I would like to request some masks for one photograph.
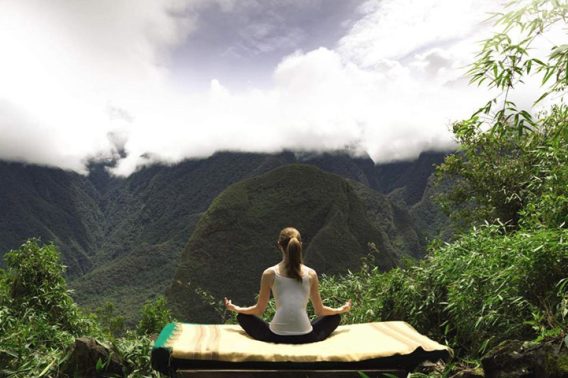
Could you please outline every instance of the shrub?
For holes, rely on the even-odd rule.
[[[153,341],[148,335],[140,335],[136,332],[128,330],[124,337],[114,340],[113,344],[121,358],[124,364],[126,376],[129,377],[158,377],[162,376],[160,373],[152,369],[150,360],[151,356],[151,350]]]
[[[29,239],[18,249],[6,253],[5,258],[7,270],[0,273],[0,367],[0,375],[19,377],[54,375],[64,358],[64,352],[74,341],[74,337],[87,334],[100,335],[100,330],[92,317],[82,313],[69,294],[63,274],[64,268],[59,261],[59,253],[54,244],[40,246],[38,239]]]
[[[124,334],[125,328],[125,317],[117,313],[116,307],[112,301],[108,301],[100,307],[95,310],[95,314],[98,321],[103,331],[110,337],[118,337]]]
[[[145,303],[141,312],[141,318],[136,328],[137,334],[141,336],[155,334],[159,333],[166,324],[173,321],[171,313],[167,306],[166,300],[164,296],[159,296],[154,302],[148,301]]]
[[[508,338],[533,339],[548,333],[560,333],[567,327],[568,279],[568,230],[562,229],[527,231],[504,235],[498,226],[485,226],[463,235],[453,243],[432,247],[431,253],[426,259],[406,268],[397,268],[385,273],[373,268],[339,277],[326,276],[322,278],[322,297],[327,298],[330,306],[336,306],[351,298],[353,302],[353,310],[344,316],[344,323],[355,323],[373,321],[402,320],[409,322],[421,332],[440,340],[446,339],[459,354],[480,355],[489,348]]]

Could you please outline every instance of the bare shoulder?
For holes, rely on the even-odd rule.
[[[309,282],[310,282],[311,290],[315,290],[319,285],[319,280],[317,274],[317,272],[313,269],[306,266],[305,268],[306,268],[308,276]]]
[[[309,267],[305,266],[307,272],[309,277],[311,278],[316,277],[317,277],[317,274],[315,270]]]
[[[270,267],[265,269],[262,275],[264,276],[262,277],[269,277],[267,278],[274,277],[275,273],[275,267],[273,266]]]

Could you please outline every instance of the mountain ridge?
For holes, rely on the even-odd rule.
[[[278,262],[281,258],[274,244],[281,228],[292,225],[298,228],[303,236],[305,262],[318,271],[329,274],[344,273],[349,269],[359,269],[361,258],[369,254],[368,242],[376,245],[380,253],[375,256],[377,265],[386,270],[398,265],[398,257],[386,233],[379,229],[367,218],[364,205],[351,184],[340,176],[323,171],[313,165],[299,164],[289,164],[260,175],[240,181],[230,186],[218,196],[200,219],[181,256],[172,285],[167,292],[168,301],[175,310],[178,317],[186,315],[193,322],[213,322],[223,320],[216,317],[214,308],[203,302],[197,293],[187,291],[186,286],[177,283],[189,282],[192,287],[205,290],[218,299],[227,294],[240,303],[252,301],[258,288],[258,277],[266,267]]]
[[[94,307],[109,299],[118,303],[128,302],[127,307],[133,308],[163,291],[167,286],[152,269],[146,270],[145,266],[160,266],[164,275],[173,275],[176,261],[189,239],[196,223],[216,196],[232,184],[246,178],[257,176],[286,164],[301,162],[312,165],[359,182],[371,190],[377,186],[374,170],[380,170],[368,158],[353,159],[347,154],[321,154],[298,156],[291,152],[276,154],[262,154],[222,152],[205,159],[189,160],[173,165],[155,165],[143,168],[126,178],[111,177],[105,169],[110,163],[91,164],[88,177],[58,169],[15,163],[0,162],[0,176],[4,185],[0,192],[0,226],[0,254],[17,247],[28,237],[40,236],[43,241],[54,240],[61,249],[64,261],[69,267],[68,274],[77,302]],[[412,179],[402,180],[405,174],[398,172],[397,182],[412,185]],[[406,236],[398,238],[400,245],[402,239],[415,240],[410,230]],[[422,236],[416,245],[423,250],[426,242]],[[406,165],[405,169],[410,173],[413,165]],[[402,220],[397,227],[406,224]],[[438,154],[441,161],[444,154]],[[434,217],[439,216],[434,209]]]

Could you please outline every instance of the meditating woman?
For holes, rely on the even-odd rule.
[[[224,300],[227,309],[238,313],[237,319],[242,328],[252,337],[258,340],[270,342],[300,344],[321,341],[328,337],[337,327],[340,321],[340,314],[347,312],[351,309],[351,300],[347,301],[344,305],[338,308],[332,308],[323,305],[319,291],[319,280],[315,271],[303,264],[301,235],[295,228],[287,227],[280,232],[277,246],[282,253],[282,261],[277,265],[267,268],[262,275],[259,296],[256,304],[249,307],[239,307],[226,298]],[[271,288],[276,302],[276,312],[270,324],[259,318],[264,312],[270,297]],[[311,299],[316,314],[318,318],[310,322],[306,311],[307,299]]]

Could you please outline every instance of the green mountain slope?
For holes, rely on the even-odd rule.
[[[179,255],[190,236],[197,221],[215,197],[229,185],[244,178],[264,172],[287,161],[291,157],[285,154],[277,155],[233,153],[218,153],[207,159],[185,161],[172,166],[156,165],[144,168],[125,179],[120,185],[115,185],[104,195],[108,229],[105,240],[96,255],[96,268],[69,283],[75,291],[74,297],[80,304],[95,307],[108,300],[115,302],[120,310],[129,318],[147,299],[163,293],[174,275]]]
[[[393,251],[399,258],[403,256],[418,258],[423,257],[426,245],[422,243],[419,235],[419,231],[415,224],[415,220],[404,206],[399,206],[384,195],[356,181],[349,180],[350,185],[352,186],[358,196],[364,202],[367,217],[375,226],[380,232],[385,234],[391,246]]]
[[[78,174],[59,169],[16,163],[0,162],[0,259],[7,250],[18,248],[26,239],[32,236],[40,237],[44,242],[52,241],[56,243],[62,254],[70,276],[77,276],[89,270],[93,266],[94,252],[102,242],[105,219],[98,205],[99,193],[89,180]]]
[[[434,171],[434,166],[442,163],[447,153],[430,151],[421,153],[419,157],[413,161],[396,162],[377,165],[375,168],[376,181],[378,184],[375,189],[383,193],[390,193],[397,190],[399,199],[405,202],[408,206],[412,206],[421,200],[428,184],[428,181]]]
[[[433,175],[429,179],[421,200],[409,208],[409,212],[415,223],[421,244],[425,246],[431,241],[435,239],[440,239],[448,242],[453,236],[453,228],[448,217],[444,214],[439,206],[434,201],[436,196],[441,192],[443,188],[449,185],[448,183],[435,184]]]
[[[398,206],[384,205],[384,196],[372,189],[383,190],[377,173],[381,168],[375,166],[369,158],[354,158],[344,153],[310,154],[296,154],[289,152],[278,154],[257,154],[221,152],[206,159],[187,160],[174,165],[155,165],[142,168],[127,178],[112,177],[104,169],[113,162],[90,163],[90,175],[85,177],[69,171],[23,164],[0,162],[0,254],[17,247],[30,236],[39,236],[45,241],[54,241],[62,251],[64,263],[69,266],[68,275],[75,299],[81,304],[93,307],[111,299],[128,319],[144,301],[164,292],[175,273],[177,261],[202,213],[206,211],[214,198],[230,185],[243,179],[260,175],[283,165],[301,161],[358,182],[363,185],[353,185],[359,196],[376,204],[366,206],[367,215],[374,225],[380,229],[395,254],[420,255],[424,250],[423,243],[416,244],[415,232],[406,210],[410,209],[403,198]],[[380,180],[396,180],[406,186],[419,185],[419,181],[408,181],[416,172],[409,162],[401,172],[391,169],[397,179],[382,175]],[[419,165],[421,174],[431,174],[433,168],[423,163],[421,157],[414,164]],[[425,188],[418,186],[412,190],[422,194]]]
[[[339,273],[360,267],[360,258],[369,254],[369,243],[374,243],[380,252],[374,257],[377,264],[385,270],[397,265],[398,257],[386,231],[379,229],[378,223],[368,218],[366,205],[349,182],[339,176],[323,172],[314,166],[294,164],[275,169],[263,175],[244,180],[231,186],[215,199],[198,223],[181,257],[173,283],[167,292],[169,302],[180,319],[195,322],[219,321],[218,317],[213,308],[195,292],[201,288],[217,298],[230,297],[238,303],[249,303],[253,301],[262,271],[267,267],[280,261],[281,257],[274,244],[281,228],[292,225],[302,231],[306,263],[321,273]]]

